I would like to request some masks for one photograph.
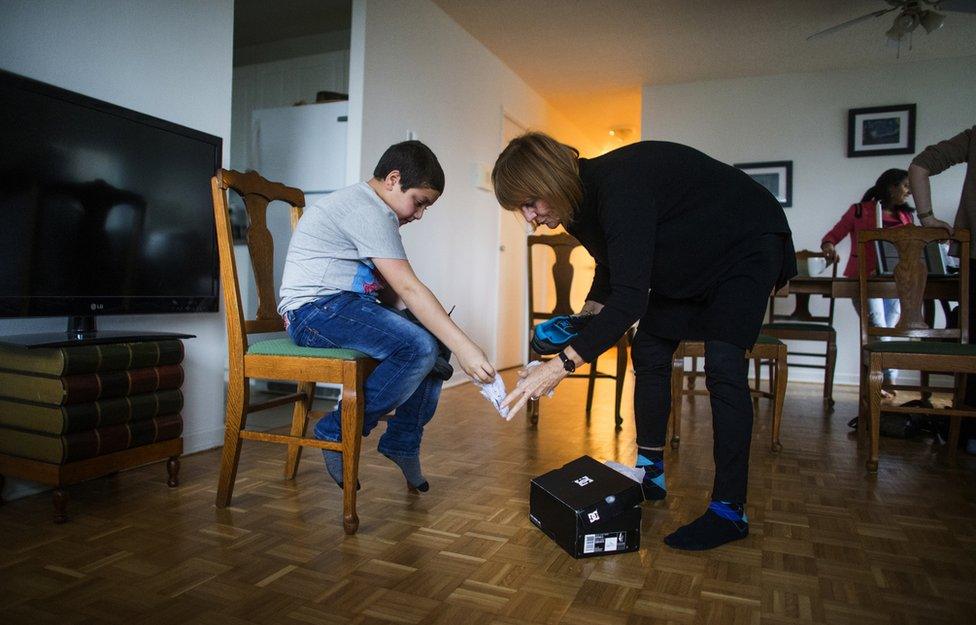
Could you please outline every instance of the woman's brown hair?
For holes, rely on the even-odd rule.
[[[555,214],[563,224],[572,222],[575,212],[582,202],[583,192],[582,183],[579,176],[578,150],[557,141],[548,135],[538,132],[529,132],[512,140],[499,156],[492,171],[492,181],[496,197],[500,205],[506,210],[517,211],[525,204],[541,199],[548,203]]]

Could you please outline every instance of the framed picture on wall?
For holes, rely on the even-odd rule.
[[[890,106],[855,109],[849,109],[848,118],[848,157],[914,154],[915,150],[915,130],[916,108],[915,103]]]
[[[742,170],[764,187],[777,199],[784,208],[792,206],[792,161],[777,161],[771,162],[737,163],[733,166]]]

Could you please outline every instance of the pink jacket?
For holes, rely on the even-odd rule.
[[[857,234],[860,230],[877,229],[877,203],[873,201],[852,204],[841,218],[823,238],[822,243],[827,242],[836,245],[849,234],[851,238],[851,255],[843,273],[844,277],[858,277],[858,257]],[[876,271],[877,263],[876,253],[873,246],[866,246],[868,256],[866,260],[869,275]],[[901,223],[898,227],[913,224],[912,213],[898,211],[897,214]]]

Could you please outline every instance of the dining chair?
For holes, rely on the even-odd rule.
[[[552,235],[531,235],[527,237],[528,255],[528,322],[529,334],[528,361],[549,359],[532,351],[531,342],[532,333],[537,323],[558,316],[575,314],[569,301],[575,271],[570,261],[572,253],[581,245],[573,236],[563,233]],[[633,334],[628,332],[618,340],[615,352],[616,365],[614,373],[601,372],[598,368],[598,360],[588,364],[588,373],[571,374],[567,377],[576,378],[584,377],[588,379],[586,406],[586,415],[591,413],[595,383],[599,379],[615,380],[615,392],[614,415],[616,430],[622,429],[622,418],[620,412],[624,380],[627,367],[628,346]],[[539,246],[550,249],[554,253],[555,259],[551,272],[555,293],[555,303],[550,310],[537,310],[534,294],[534,249]],[[539,416],[539,400],[530,400],[527,406],[528,415],[532,424],[537,424]]]
[[[952,401],[950,408],[884,406],[883,412],[940,415],[950,418],[949,461],[955,463],[962,418],[976,417],[976,407],[963,405],[966,374],[976,374],[976,345],[969,344],[968,325],[971,305],[969,287],[970,257],[961,253],[958,280],[959,324],[952,328],[933,328],[925,319],[923,304],[928,272],[923,253],[927,244],[949,238],[958,242],[963,250],[969,250],[970,231],[958,229],[948,238],[946,231],[938,228],[905,227],[862,231],[858,234],[861,359],[861,415],[868,418],[858,420],[858,439],[862,446],[866,435],[869,443],[867,470],[877,472],[879,463],[879,443],[882,390],[885,368],[946,373],[954,376],[955,384],[951,387],[935,388],[928,386],[915,387],[920,391],[951,393]],[[867,247],[879,241],[888,241],[896,248],[899,261],[890,275],[867,275]],[[891,328],[869,326],[868,319],[868,298],[899,298],[902,313],[897,324]]]
[[[243,440],[260,441],[287,445],[284,478],[295,479],[303,447],[341,451],[343,459],[343,527],[347,534],[354,534],[360,525],[356,510],[356,491],[362,435],[364,402],[363,383],[376,362],[354,350],[299,347],[289,337],[254,340],[257,335],[283,332],[284,324],[276,309],[276,291],[273,278],[274,241],[267,224],[267,213],[271,202],[289,210],[293,230],[301,217],[305,201],[301,190],[266,180],[254,171],[244,173],[220,169],[211,181],[221,280],[223,288],[228,342],[228,376],[225,433],[216,498],[217,508],[225,508],[231,503]],[[228,200],[228,190],[236,192],[243,200],[249,221],[247,241],[258,297],[258,306],[255,319],[245,319],[241,298],[241,287],[235,261]],[[316,382],[341,384],[341,443],[306,437],[309,420],[323,417],[324,411],[311,411]],[[246,430],[247,416],[251,413],[294,403],[290,434]],[[297,383],[297,392],[258,403],[250,403],[250,383],[252,379],[285,380]]]

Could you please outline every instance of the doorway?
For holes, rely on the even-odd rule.
[[[499,258],[498,309],[496,341],[496,369],[504,369],[524,364],[527,351],[527,327],[526,224],[518,213],[501,210],[499,225]],[[526,132],[525,127],[503,112],[501,150],[512,139]]]

